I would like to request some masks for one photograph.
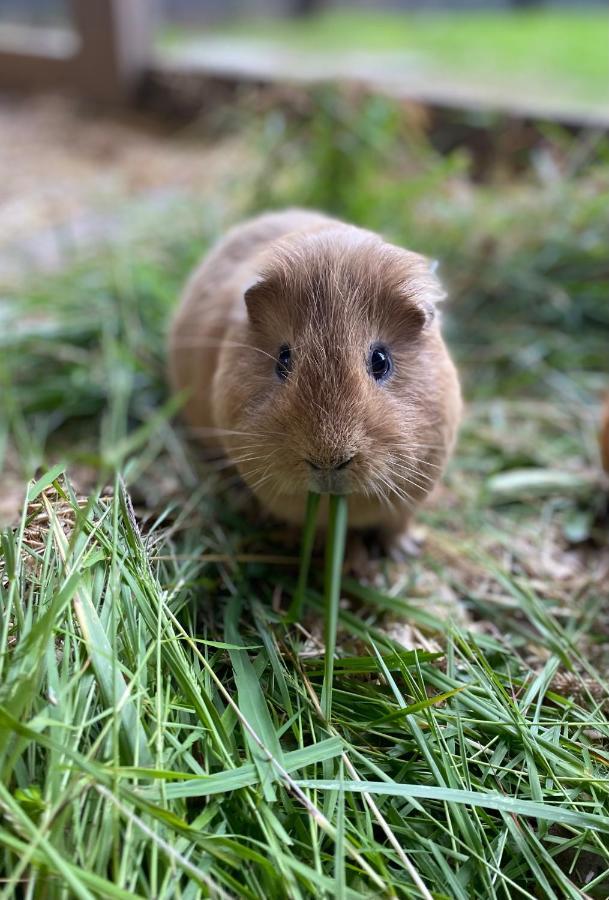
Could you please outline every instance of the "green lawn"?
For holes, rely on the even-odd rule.
[[[201,34],[265,42],[302,52],[342,54],[348,51],[403,53],[405,60],[410,59],[415,70],[428,75],[430,80],[452,78],[457,83],[503,86],[511,90],[516,100],[521,91],[604,105],[609,102],[609,54],[606,49],[609,19],[605,10],[584,9],[580,10],[546,10],[515,12],[476,12],[423,14],[377,13],[340,10],[325,13],[304,21],[283,19],[238,20]],[[172,42],[179,39],[180,31],[170,30],[165,35]],[[182,39],[193,36],[182,33]]]
[[[200,897],[603,898],[609,894],[609,791],[607,501],[596,445],[599,399],[607,383],[607,271],[609,172],[602,144],[553,135],[563,178],[543,181],[529,168],[515,180],[471,181],[463,151],[443,159],[414,134],[397,107],[373,97],[357,103],[332,92],[316,97],[311,115],[300,125],[274,108],[242,139],[251,159],[235,184],[199,201],[203,230],[177,213],[142,242],[101,253],[51,277],[31,277],[2,300],[0,445],[7,473],[30,490],[17,522],[2,533],[0,556],[0,897],[196,898]],[[226,208],[230,219],[259,206],[311,201],[440,257],[450,293],[445,329],[461,370],[468,404],[458,451],[437,501],[418,516],[426,535],[420,556],[401,566],[380,560],[374,585],[343,581],[331,716],[321,698],[324,668],[320,560],[313,567],[303,621],[295,625],[285,616],[296,588],[297,568],[281,527],[259,521],[230,473],[204,463],[175,423],[164,380],[164,331],[186,273],[216,232],[209,209]]]

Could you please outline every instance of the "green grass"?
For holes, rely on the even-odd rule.
[[[521,92],[605,104],[609,98],[609,59],[606,49],[607,16],[605,10],[585,8],[581,10],[543,10],[512,12],[505,11],[420,14],[334,10],[303,20],[286,19],[236,20],[208,32],[215,36],[262,41],[304,53],[343,53],[348,50],[381,53],[403,53],[417,72],[426,74],[430,79],[451,77],[458,83],[504,86],[517,101]],[[172,29],[167,36],[172,44],[179,40],[180,32]]]
[[[329,708],[322,628],[325,594],[335,575],[314,554],[303,618],[294,624],[289,613],[300,581],[292,547],[274,523],[260,524],[244,493],[227,472],[202,461],[175,424],[164,381],[164,329],[179,286],[213,232],[201,236],[179,222],[127,251],[107,251],[54,276],[29,279],[2,302],[1,354],[3,478],[30,484],[18,521],[2,533],[0,570],[0,897],[431,897],[606,897],[609,891],[609,763],[606,485],[600,480],[596,435],[599,396],[607,383],[607,159],[602,144],[551,135],[563,178],[545,180],[532,169],[510,181],[501,170],[485,185],[471,181],[463,152],[444,158],[428,148],[387,102],[329,94],[316,98],[312,115],[301,120],[274,110],[244,140],[255,158],[233,206],[314,202],[439,256],[451,291],[445,326],[463,375],[468,406],[458,451],[440,496],[417,517],[427,536],[420,556],[401,566],[380,560],[374,584],[343,579]],[[538,476],[536,493],[517,480],[523,467]],[[498,493],[495,476],[511,473],[512,484]]]

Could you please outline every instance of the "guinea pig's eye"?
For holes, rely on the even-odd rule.
[[[371,376],[378,381],[383,381],[388,377],[392,369],[392,361],[391,356],[387,348],[381,345],[377,345],[371,349],[368,361],[368,369]]]
[[[283,345],[280,349],[277,358],[275,369],[277,375],[281,380],[285,380],[290,372],[292,363],[291,356],[291,351],[289,345]]]

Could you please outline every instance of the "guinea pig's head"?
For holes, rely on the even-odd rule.
[[[444,295],[427,259],[386,243],[374,235],[355,228],[339,227],[279,241],[264,258],[254,282],[244,292],[247,315],[246,338],[241,346],[227,350],[220,378],[229,380],[230,410],[225,412],[225,423],[233,434],[226,442],[245,481],[261,496],[275,499],[310,491],[355,494],[392,501],[415,502],[425,495],[439,472],[443,446],[440,371],[446,354],[435,319],[435,304]]]

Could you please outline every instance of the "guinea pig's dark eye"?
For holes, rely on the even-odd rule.
[[[383,381],[388,377],[392,369],[392,361],[391,356],[387,348],[379,345],[371,349],[368,361],[368,368],[371,376],[378,381]]]
[[[286,379],[291,369],[291,351],[288,345],[283,345],[280,349],[277,358],[275,370],[278,377],[282,380]]]

